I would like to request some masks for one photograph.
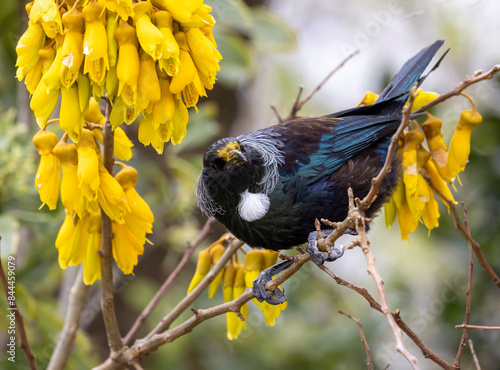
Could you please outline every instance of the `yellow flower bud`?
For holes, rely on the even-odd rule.
[[[118,43],[114,35],[114,33],[118,26],[118,17],[113,12],[108,12],[107,17],[106,26],[108,53],[109,66],[116,67],[118,56]]]
[[[144,2],[139,2],[134,5],[134,21],[137,33],[137,37],[143,50],[155,60],[159,59],[162,55],[163,34],[151,21],[150,17],[153,7],[149,1],[142,1]]]
[[[145,110],[151,102],[156,102],[160,100],[161,96],[161,89],[160,84],[156,70],[156,64],[152,58],[142,50],[140,56],[140,71],[138,79],[138,85],[137,104],[141,110]]]
[[[417,92],[418,93],[414,100],[412,107],[412,111],[414,111],[420,108],[434,100],[438,98],[439,94],[435,92],[425,92],[421,90],[423,89],[418,89]]]
[[[80,67],[83,61],[83,36],[85,25],[83,14],[75,7],[63,15],[62,20],[65,30],[64,40],[62,46],[62,57],[60,73],[61,84],[68,88],[75,82],[78,77]]]
[[[61,165],[59,159],[53,155],[53,149],[58,141],[57,136],[53,133],[42,129],[33,137],[33,142],[41,156],[40,163],[35,178],[35,186],[39,193],[40,198],[43,204],[47,204],[50,210],[52,210],[56,208],[59,195],[59,189],[61,178]]]
[[[208,297],[211,299],[215,294],[222,280],[224,269],[218,273],[214,279],[209,285],[208,293]],[[221,243],[214,245],[211,249],[212,265],[216,266],[215,265],[220,259],[224,253],[225,249]]]
[[[197,264],[196,271],[194,275],[188,288],[187,294],[189,294],[203,279],[209,271],[211,266],[212,260],[210,250],[209,248],[199,251]]]
[[[101,259],[99,252],[101,245],[102,232],[101,229],[101,218],[99,213],[95,213],[89,216],[90,219],[89,224],[86,251],[83,263],[83,280],[86,285],[90,285],[97,280],[101,278]]]
[[[467,163],[470,152],[470,148],[471,134],[473,129],[482,122],[482,116],[475,108],[462,111],[460,118],[458,122],[453,136],[451,140],[448,157],[448,168],[450,172],[450,176],[453,180],[461,170],[463,171]]]
[[[447,167],[448,157],[447,147],[444,141],[441,129],[442,127],[442,121],[438,118],[428,113],[428,117],[422,126],[432,158],[437,166],[437,170],[443,179],[449,182],[450,180],[449,172]]]
[[[176,94],[182,91],[188,84],[192,83],[195,77],[196,72],[196,68],[190,55],[189,52],[181,48],[179,57],[180,63],[180,67],[176,75],[173,76],[170,86],[170,91],[172,94]]]
[[[378,98],[379,96],[380,95],[373,92],[369,91],[367,92],[366,92],[363,98],[357,105],[357,106],[368,105],[372,105]]]

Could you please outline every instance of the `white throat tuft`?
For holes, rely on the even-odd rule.
[[[265,216],[268,211],[270,207],[270,199],[266,194],[262,193],[251,193],[247,190],[240,194],[241,198],[238,207],[238,212],[241,218],[246,221],[250,222],[258,220]]]

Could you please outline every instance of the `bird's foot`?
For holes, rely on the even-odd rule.
[[[331,247],[331,252],[323,252],[318,249],[317,244],[317,232],[315,231],[309,234],[308,241],[307,252],[311,255],[311,259],[318,265],[322,265],[325,261],[330,262],[334,261],[339,258],[344,254],[344,250],[335,248],[336,247]],[[323,238],[327,237],[333,230],[323,230],[321,231]]]
[[[253,281],[253,293],[255,298],[260,302],[264,301],[272,305],[277,305],[285,302],[286,298],[285,294],[277,287],[273,292],[266,290],[265,286],[267,282],[271,281],[273,276],[284,270],[290,266],[294,262],[290,260],[286,260],[275,265],[269,268],[262,271],[257,278]]]

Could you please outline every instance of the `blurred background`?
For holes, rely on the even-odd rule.
[[[194,185],[202,164],[203,151],[216,139],[230,135],[237,135],[277,123],[271,104],[285,117],[301,84],[306,94],[352,51],[361,50],[305,106],[299,115],[322,115],[354,106],[368,90],[379,93],[407,58],[438,39],[446,39],[445,48],[452,48],[440,67],[425,81],[424,89],[444,94],[477,69],[487,70],[500,62],[500,2],[491,0],[395,1],[206,0],[217,22],[213,31],[223,58],[215,89],[198,105],[200,113],[192,112],[187,136],[181,145],[168,145],[163,156],[137,142],[137,125],[124,127],[135,144],[132,163],[139,171],[138,190],[155,212],[154,234],[132,276],[119,276],[116,283],[118,320],[124,334],[178,262],[188,242],[194,239],[205,220],[195,205]],[[191,333],[163,347],[143,361],[144,368],[207,369],[308,369],[312,368],[361,369],[367,366],[356,324],[336,312],[340,309],[362,320],[376,368],[407,369],[409,365],[394,349],[393,335],[384,317],[369,307],[362,297],[336,283],[310,263],[284,285],[289,302],[274,328],[267,327],[260,311],[251,305],[246,330],[237,341],[226,340],[225,317],[214,318],[200,325]],[[39,210],[40,202],[33,184],[39,157],[30,139],[38,129],[29,107],[29,97],[23,82],[15,80],[15,44],[26,28],[25,1],[3,0],[0,11],[0,228],[2,257],[16,255],[16,295],[40,369],[47,365],[61,329],[68,296],[77,269],[60,270],[54,242],[65,213],[60,205],[57,211]],[[429,235],[423,225],[406,241],[401,241],[397,224],[387,231],[381,216],[376,220],[369,236],[379,271],[384,279],[391,310],[400,309],[403,318],[430,348],[449,362],[454,359],[462,332],[453,327],[463,322],[468,261],[467,243],[455,228],[446,208],[441,204],[440,227]],[[500,78],[496,77],[468,89],[485,121],[473,132],[471,158],[455,198],[468,206],[471,231],[496,273],[500,272]],[[99,363],[108,353],[100,310],[99,283],[92,286],[68,369],[86,369]],[[477,262],[474,269],[471,324],[500,325],[500,292]],[[347,252],[343,258],[329,266],[337,275],[376,294],[374,284],[366,272],[366,260],[359,248]],[[500,332],[472,331],[470,336],[483,369],[500,369]],[[197,260],[193,259],[139,333],[144,334],[185,295]],[[457,97],[439,106],[434,113],[443,119],[447,144],[462,109],[470,108],[466,99]],[[409,339],[405,341],[410,351],[417,356],[422,369],[437,369]],[[223,302],[220,292],[210,301],[204,294],[192,306],[202,309]],[[473,368],[470,350],[464,350],[463,369]],[[19,348],[14,368],[27,368]],[[205,246],[225,231],[218,224]],[[4,349],[0,354],[0,368],[10,368],[5,355]],[[6,330],[0,330],[0,348],[6,348]],[[0,315],[0,328],[8,327],[6,315]],[[0,307],[6,307],[5,297],[1,295]],[[178,322],[192,315],[187,311]]]

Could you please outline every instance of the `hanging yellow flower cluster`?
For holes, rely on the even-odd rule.
[[[386,227],[392,225],[397,215],[402,240],[407,239],[410,233],[418,228],[420,220],[430,230],[439,226],[439,221],[440,214],[434,193],[439,197],[456,203],[448,185],[452,185],[459,173],[464,170],[470,153],[471,132],[483,120],[471,98],[463,93],[472,103],[472,109],[462,111],[448,150],[441,130],[443,121],[427,112],[427,119],[420,125],[414,120],[400,141],[398,147],[398,154],[402,159],[402,179],[390,200],[384,207]],[[430,92],[423,92],[419,90],[414,102],[412,110],[416,110],[438,97],[438,93]],[[360,104],[372,104],[377,99],[378,95],[368,91]],[[425,139],[428,146],[422,145]]]
[[[246,288],[252,288],[254,280],[257,278],[261,271],[272,266],[276,263],[278,256],[278,252],[267,250],[253,249],[245,254],[245,260],[244,264],[239,263],[236,253],[231,260],[209,285],[208,294],[210,299],[213,297],[222,282],[223,297],[225,302],[231,301],[239,297],[244,292]],[[210,270],[219,260],[225,250],[223,242],[227,240],[227,233],[217,241],[205,249],[199,252],[196,270],[188,289],[188,294],[200,283]],[[263,312],[267,325],[272,326],[276,325],[276,319],[287,306],[287,302],[279,305],[271,305],[265,302],[260,302],[254,298],[253,301],[257,306]],[[226,314],[227,324],[227,336],[229,340],[237,339],[243,329],[246,329],[246,321],[241,320],[233,311]],[[241,308],[240,313],[244,320],[246,320],[248,313],[248,305],[244,304]]]
[[[59,253],[59,265],[64,269],[69,265],[78,265],[83,262],[84,270],[84,282],[89,285],[101,277],[101,261],[98,253],[101,246],[101,211],[105,212],[112,220],[113,238],[113,256],[121,270],[126,274],[130,274],[137,263],[138,255],[142,255],[147,233],[152,233],[153,215],[149,207],[136,191],[137,171],[130,166],[117,162],[121,169],[114,177],[104,168],[103,161],[98,142],[102,142],[102,131],[99,127],[103,125],[104,119],[95,100],[91,99],[88,110],[84,117],[85,121],[93,123],[95,128],[91,130],[83,127],[78,143],[68,143],[68,134],[64,134],[59,141],[55,133],[42,129],[34,136],[33,141],[41,156],[41,161],[35,179],[35,185],[38,190],[41,201],[51,209],[55,209],[60,195],[62,204],[65,208],[66,216],[55,243]],[[114,144],[114,155],[121,160],[128,160],[132,157],[131,149],[132,143],[120,127],[115,129]]]
[[[206,96],[206,89],[213,89],[221,57],[211,31],[215,21],[210,14],[211,8],[199,0],[188,1],[160,0],[133,1],[129,0],[34,0],[25,7],[30,19],[28,29],[21,37],[16,48],[17,54],[17,78],[24,81],[32,97],[30,105],[41,128],[45,127],[61,95],[60,125],[74,143],[79,142],[84,123],[84,117],[91,95],[98,101],[105,93],[113,106],[110,119],[114,129],[124,122],[130,124],[142,113],[139,129],[139,139],[145,146],[150,144],[161,154],[165,142],[180,143],[185,135],[188,118],[187,107],[195,107],[200,96]]]

